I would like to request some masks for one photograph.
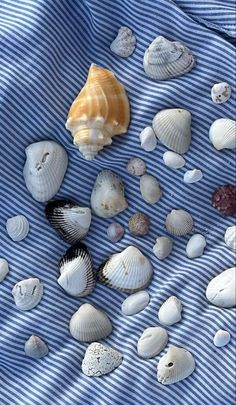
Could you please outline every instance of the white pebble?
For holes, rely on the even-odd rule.
[[[201,180],[203,176],[203,175],[202,171],[197,169],[187,171],[184,175],[184,182],[190,184],[195,183]]]
[[[227,345],[229,342],[231,338],[231,336],[229,332],[224,330],[218,330],[215,335],[213,341],[214,345],[218,347],[222,347]]]
[[[0,258],[0,282],[2,282],[5,278],[9,271],[9,266],[7,260],[3,259],[5,258]]]

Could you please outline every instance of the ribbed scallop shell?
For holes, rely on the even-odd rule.
[[[74,101],[69,111],[66,124],[66,128],[70,130],[74,139],[74,143],[79,149],[85,159],[90,160],[94,159],[100,149],[101,151],[105,145],[111,145],[113,136],[123,134],[127,132],[130,118],[129,103],[125,90],[122,84],[115,78],[114,73],[108,70],[92,64],[90,67],[86,83]]]
[[[192,231],[193,225],[193,220],[191,216],[188,212],[181,209],[174,209],[167,215],[166,219],[166,223],[165,221],[167,231],[171,234],[175,236],[183,236],[187,234]]]
[[[84,374],[90,377],[98,377],[102,375],[108,374],[118,367],[119,367],[122,362],[122,354],[115,350],[109,346],[96,342],[90,344],[86,350],[84,358],[82,364],[82,370]]]
[[[24,239],[25,239],[28,234],[29,230],[29,223],[26,217],[22,215],[16,215],[16,216],[9,218],[6,223],[6,229],[8,234],[13,241],[20,241]]]
[[[167,237],[163,236],[162,236],[158,238],[157,237],[155,245],[153,247],[153,251],[155,255],[159,260],[163,260],[167,257],[168,257],[171,252],[173,247],[173,243],[171,239]]]
[[[206,292],[206,296],[209,301],[213,304],[217,306],[217,307],[228,308],[236,306],[236,266],[231,268],[227,269],[219,274],[210,281],[207,287]]]
[[[150,298],[148,292],[144,290],[145,291],[139,291],[129,296],[123,301],[121,309],[123,315],[128,316],[134,315],[142,311],[149,304]]]
[[[179,108],[173,109],[167,109],[163,110],[156,114],[153,120],[153,128],[157,137],[163,145],[177,153],[183,154],[183,153],[187,152],[190,146],[191,138],[191,114],[189,111]]]
[[[180,321],[182,317],[181,313],[182,311],[182,304],[180,300],[176,297],[175,296],[171,296],[162,304],[158,312],[158,316],[160,323],[171,326],[172,325]]]
[[[209,136],[211,141],[213,145],[217,150],[228,149],[235,149],[236,147],[236,121],[226,118],[222,118],[214,121],[211,126],[209,132]]]
[[[15,285],[12,290],[12,294],[14,298],[16,306],[21,310],[29,310],[37,306],[39,302],[40,302],[43,295],[43,285],[38,278],[28,278],[30,279],[25,279],[21,281],[16,284]]]
[[[150,358],[154,357],[160,353],[164,348],[166,345],[168,341],[168,334],[166,330],[164,328],[160,327],[150,327],[146,329],[145,329],[137,343],[137,351],[140,357],[145,358]]]
[[[32,358],[38,359],[44,357],[48,354],[48,346],[40,337],[33,335],[25,342],[24,350],[26,355]]]
[[[186,349],[174,346],[171,345],[168,350],[166,354],[161,358],[158,364],[157,371],[157,375],[158,381],[165,385],[176,383],[186,378],[191,375],[195,368],[195,361],[193,355]]]
[[[236,251],[236,225],[235,225],[228,227],[226,230],[224,237],[225,242],[228,247],[234,251]]]
[[[182,168],[185,164],[185,159],[180,155],[172,151],[166,151],[163,155],[163,160],[166,166],[176,169]]]
[[[130,56],[134,52],[136,43],[136,38],[132,31],[132,30],[125,26],[121,26],[118,32],[117,36],[111,44],[110,47],[111,51],[117,55],[125,58]]]

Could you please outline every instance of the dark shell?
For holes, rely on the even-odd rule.
[[[234,185],[224,185],[215,190],[212,196],[212,206],[218,210],[222,215],[227,216],[231,216],[236,215],[236,186]]]

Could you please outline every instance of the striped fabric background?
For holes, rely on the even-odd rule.
[[[234,405],[235,347],[234,309],[222,309],[212,306],[205,298],[205,289],[210,279],[234,263],[234,254],[226,246],[223,239],[225,229],[234,223],[233,217],[224,218],[211,207],[210,201],[213,190],[220,185],[234,182],[235,160],[232,151],[216,151],[209,141],[208,130],[214,120],[221,117],[234,118],[235,87],[230,101],[221,105],[212,104],[210,93],[211,86],[218,81],[228,81],[233,87],[235,82],[234,50],[232,40],[235,30],[234,0],[189,1],[149,0],[0,0],[0,61],[1,205],[0,257],[6,258],[10,264],[10,273],[0,285],[0,405],[230,405]],[[44,205],[33,200],[27,191],[22,176],[25,157],[24,150],[29,143],[44,139],[55,139],[64,145],[69,155],[69,167],[57,197],[74,199],[84,205],[89,205],[91,191],[98,172],[103,168],[110,168],[120,174],[124,180],[129,207],[115,219],[126,227],[129,217],[136,211],[143,211],[151,217],[151,230],[147,237],[137,239],[126,232],[124,238],[114,246],[106,239],[106,228],[111,221],[93,216],[92,225],[85,242],[90,250],[96,267],[110,254],[123,249],[130,244],[137,245],[151,260],[156,271],[149,289],[151,296],[150,305],[141,313],[132,317],[123,317],[119,309],[126,295],[99,284],[91,295],[82,299],[75,299],[66,295],[56,282],[58,275],[58,260],[68,247],[50,227],[44,216]],[[85,82],[89,66],[92,62],[111,69],[125,86],[131,103],[131,123],[127,135],[115,138],[112,145],[101,152],[96,160],[89,162],[82,159],[64,125],[69,107]],[[136,343],[144,328],[158,324],[157,311],[161,303],[171,295],[176,295],[182,300],[184,308],[182,322],[168,328],[169,343],[185,347],[192,352],[196,360],[196,370],[189,378],[177,384],[164,386],[157,382],[156,369],[160,355],[150,360],[139,359],[136,352]],[[113,323],[113,333],[104,341],[124,354],[123,364],[110,375],[95,379],[86,377],[81,371],[81,363],[87,345],[76,341],[69,335],[68,324],[71,316],[84,301],[94,303],[106,311]],[[192,112],[192,141],[190,150],[185,156],[187,165],[179,170],[173,170],[163,165],[162,156],[166,149],[160,143],[152,153],[144,152],[139,146],[139,132],[150,123],[155,113],[162,109],[181,106]],[[197,65],[189,74],[169,81],[155,82],[145,76],[142,66],[143,54],[149,43],[159,34],[182,41],[197,55]],[[174,248],[170,257],[161,262],[153,256],[152,247],[157,236],[165,234],[164,221],[167,214],[174,207],[184,208],[192,214],[195,222],[194,232],[200,232],[207,237],[207,247],[201,259],[189,260],[184,251],[189,237],[174,238]],[[125,168],[127,161],[132,156],[139,156],[146,160],[148,171],[159,179],[164,197],[155,206],[146,204],[141,198],[139,190],[139,179],[128,175]],[[45,292],[41,302],[33,311],[20,312],[15,306],[10,290],[17,281],[31,276],[39,277],[44,282]],[[137,35],[137,48],[129,59],[121,59],[110,53],[109,46],[121,25],[128,25]],[[30,233],[24,241],[17,243],[10,240],[5,231],[6,219],[16,214],[24,214],[30,220]],[[50,351],[48,356],[38,361],[26,357],[23,350],[25,341],[33,332],[48,342]],[[220,328],[229,330],[233,337],[229,345],[220,349],[214,346],[212,340],[215,333]],[[183,183],[183,172],[194,167],[203,169],[204,177],[199,183],[188,185]]]

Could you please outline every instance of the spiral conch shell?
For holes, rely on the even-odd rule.
[[[129,102],[123,85],[115,78],[114,73],[108,70],[92,64],[89,70],[87,81],[77,97],[74,101],[69,111],[66,124],[66,128],[70,130],[74,139],[74,143],[79,149],[85,159],[90,160],[94,159],[100,149],[101,151],[104,146],[112,144],[112,136],[117,135],[124,134],[127,130],[130,118]]]

